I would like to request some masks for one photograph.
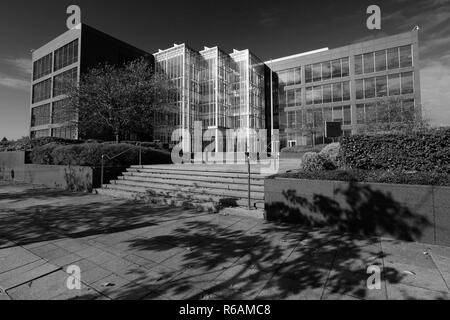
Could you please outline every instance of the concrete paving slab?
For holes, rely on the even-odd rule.
[[[13,247],[15,248],[3,249],[0,250],[0,275],[7,272],[37,261],[42,259],[40,257],[21,247]]]
[[[49,274],[54,272],[60,269],[59,267],[48,263],[44,260],[39,260],[29,264],[9,271],[4,273],[0,274],[0,287],[6,290],[16,287]]]

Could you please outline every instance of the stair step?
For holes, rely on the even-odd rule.
[[[164,184],[176,186],[191,187],[204,188],[219,189],[241,191],[248,191],[248,184],[238,184],[221,182],[219,183],[215,183],[200,181],[193,181],[173,179],[162,179],[128,176],[124,176],[117,179],[122,183],[127,181],[129,185],[137,184],[141,185],[148,184],[153,186],[155,184]],[[251,185],[251,190],[255,192],[264,192],[264,186],[258,185],[260,186]]]
[[[192,173],[188,174],[167,173],[157,172],[159,173],[136,172],[131,171],[122,173],[124,177],[141,177],[147,179],[154,179],[152,178],[161,179],[171,179],[193,181],[203,181],[210,182],[225,183],[242,184],[247,185],[248,181],[248,176],[242,177],[241,178],[233,176],[225,176],[219,177],[209,176],[199,175],[201,174],[192,175]],[[264,180],[260,178],[255,179],[252,175],[251,180],[252,185],[264,186]]]
[[[127,172],[134,173],[162,174],[167,176],[172,175],[193,176],[193,175],[202,177],[229,178],[231,177],[237,179],[248,179],[248,174],[243,172],[239,173],[220,172],[204,171],[197,171],[175,170],[166,170],[139,168],[132,168],[127,169]],[[265,176],[255,173],[251,175],[251,179],[264,181]]]
[[[177,199],[162,197],[155,196],[149,198],[147,194],[143,194],[127,191],[122,190],[106,189],[96,189],[95,192],[96,194],[118,198],[128,199],[135,200],[144,200],[149,201],[154,204],[161,205],[166,205],[176,207],[182,207],[188,209],[195,209],[201,212],[206,212],[215,213],[219,211],[219,206],[212,202],[195,201],[189,200]]]
[[[114,188],[110,186],[100,189],[96,189],[94,192],[98,194],[108,196],[133,200],[148,199],[158,199],[157,202],[162,201],[166,204],[175,204],[183,203],[185,204],[189,202],[195,205],[205,204],[207,211],[216,210],[221,202],[221,197],[190,194],[189,193],[188,198],[180,198],[180,194],[173,194],[156,191],[154,195],[150,195],[146,190],[137,191],[136,188]],[[235,205],[239,207],[248,207],[248,200],[236,199]],[[264,209],[264,202],[252,200],[250,204],[258,209]]]
[[[157,170],[166,172],[167,171],[174,171],[195,172],[222,173],[231,174],[235,173],[240,174],[247,174],[248,170],[247,166],[225,165],[220,165],[216,166],[210,165],[157,165],[155,166],[131,166],[131,169]],[[251,174],[260,174],[260,168],[254,166],[251,170]]]
[[[111,181],[110,185],[116,185],[131,187],[141,188],[145,190],[161,190],[176,191],[186,193],[193,193],[198,194],[213,195],[225,197],[236,198],[246,198],[248,193],[241,191],[227,190],[223,189],[205,188],[189,187],[176,185],[166,184],[150,183],[140,182],[121,180],[114,180],[116,181]],[[256,200],[264,200],[264,191],[251,191],[251,197]]]

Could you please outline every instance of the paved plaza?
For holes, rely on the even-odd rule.
[[[93,195],[51,190],[22,184],[0,183],[0,300],[54,299],[58,300],[81,299],[154,299],[160,300],[183,299],[242,299],[246,300],[261,299],[334,299],[450,299],[450,248],[402,242],[376,238],[362,238],[334,233],[328,230],[305,230],[298,226],[269,223],[263,220],[220,214],[211,214],[178,208],[158,207],[154,205]],[[367,283],[369,266],[379,266],[382,271],[381,290],[368,290]],[[70,290],[67,285],[67,266],[78,266],[81,271],[81,289]]]

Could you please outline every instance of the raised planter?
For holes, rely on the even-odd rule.
[[[343,232],[359,234],[366,236],[374,235],[383,236],[395,239],[450,246],[450,187],[441,187],[364,183],[355,183],[332,181],[275,178],[265,180],[265,199],[266,219],[292,222],[313,227],[330,227]]]
[[[90,192],[95,188],[101,187],[101,169],[97,167],[69,166],[45,165],[25,164],[25,152],[5,152],[0,154],[0,180],[7,181],[14,181],[46,186],[46,187],[60,189],[76,191]],[[106,167],[104,173],[105,184],[117,178],[122,172],[126,170],[126,167]]]

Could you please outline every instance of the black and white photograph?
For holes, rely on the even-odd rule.
[[[324,301],[359,300],[450,300],[450,0],[376,0],[258,1],[254,0],[138,1],[0,0],[0,301],[0,306],[14,301],[143,300],[155,307],[164,303],[167,318],[271,319],[281,315],[283,301],[295,301],[297,310],[305,300]]]

